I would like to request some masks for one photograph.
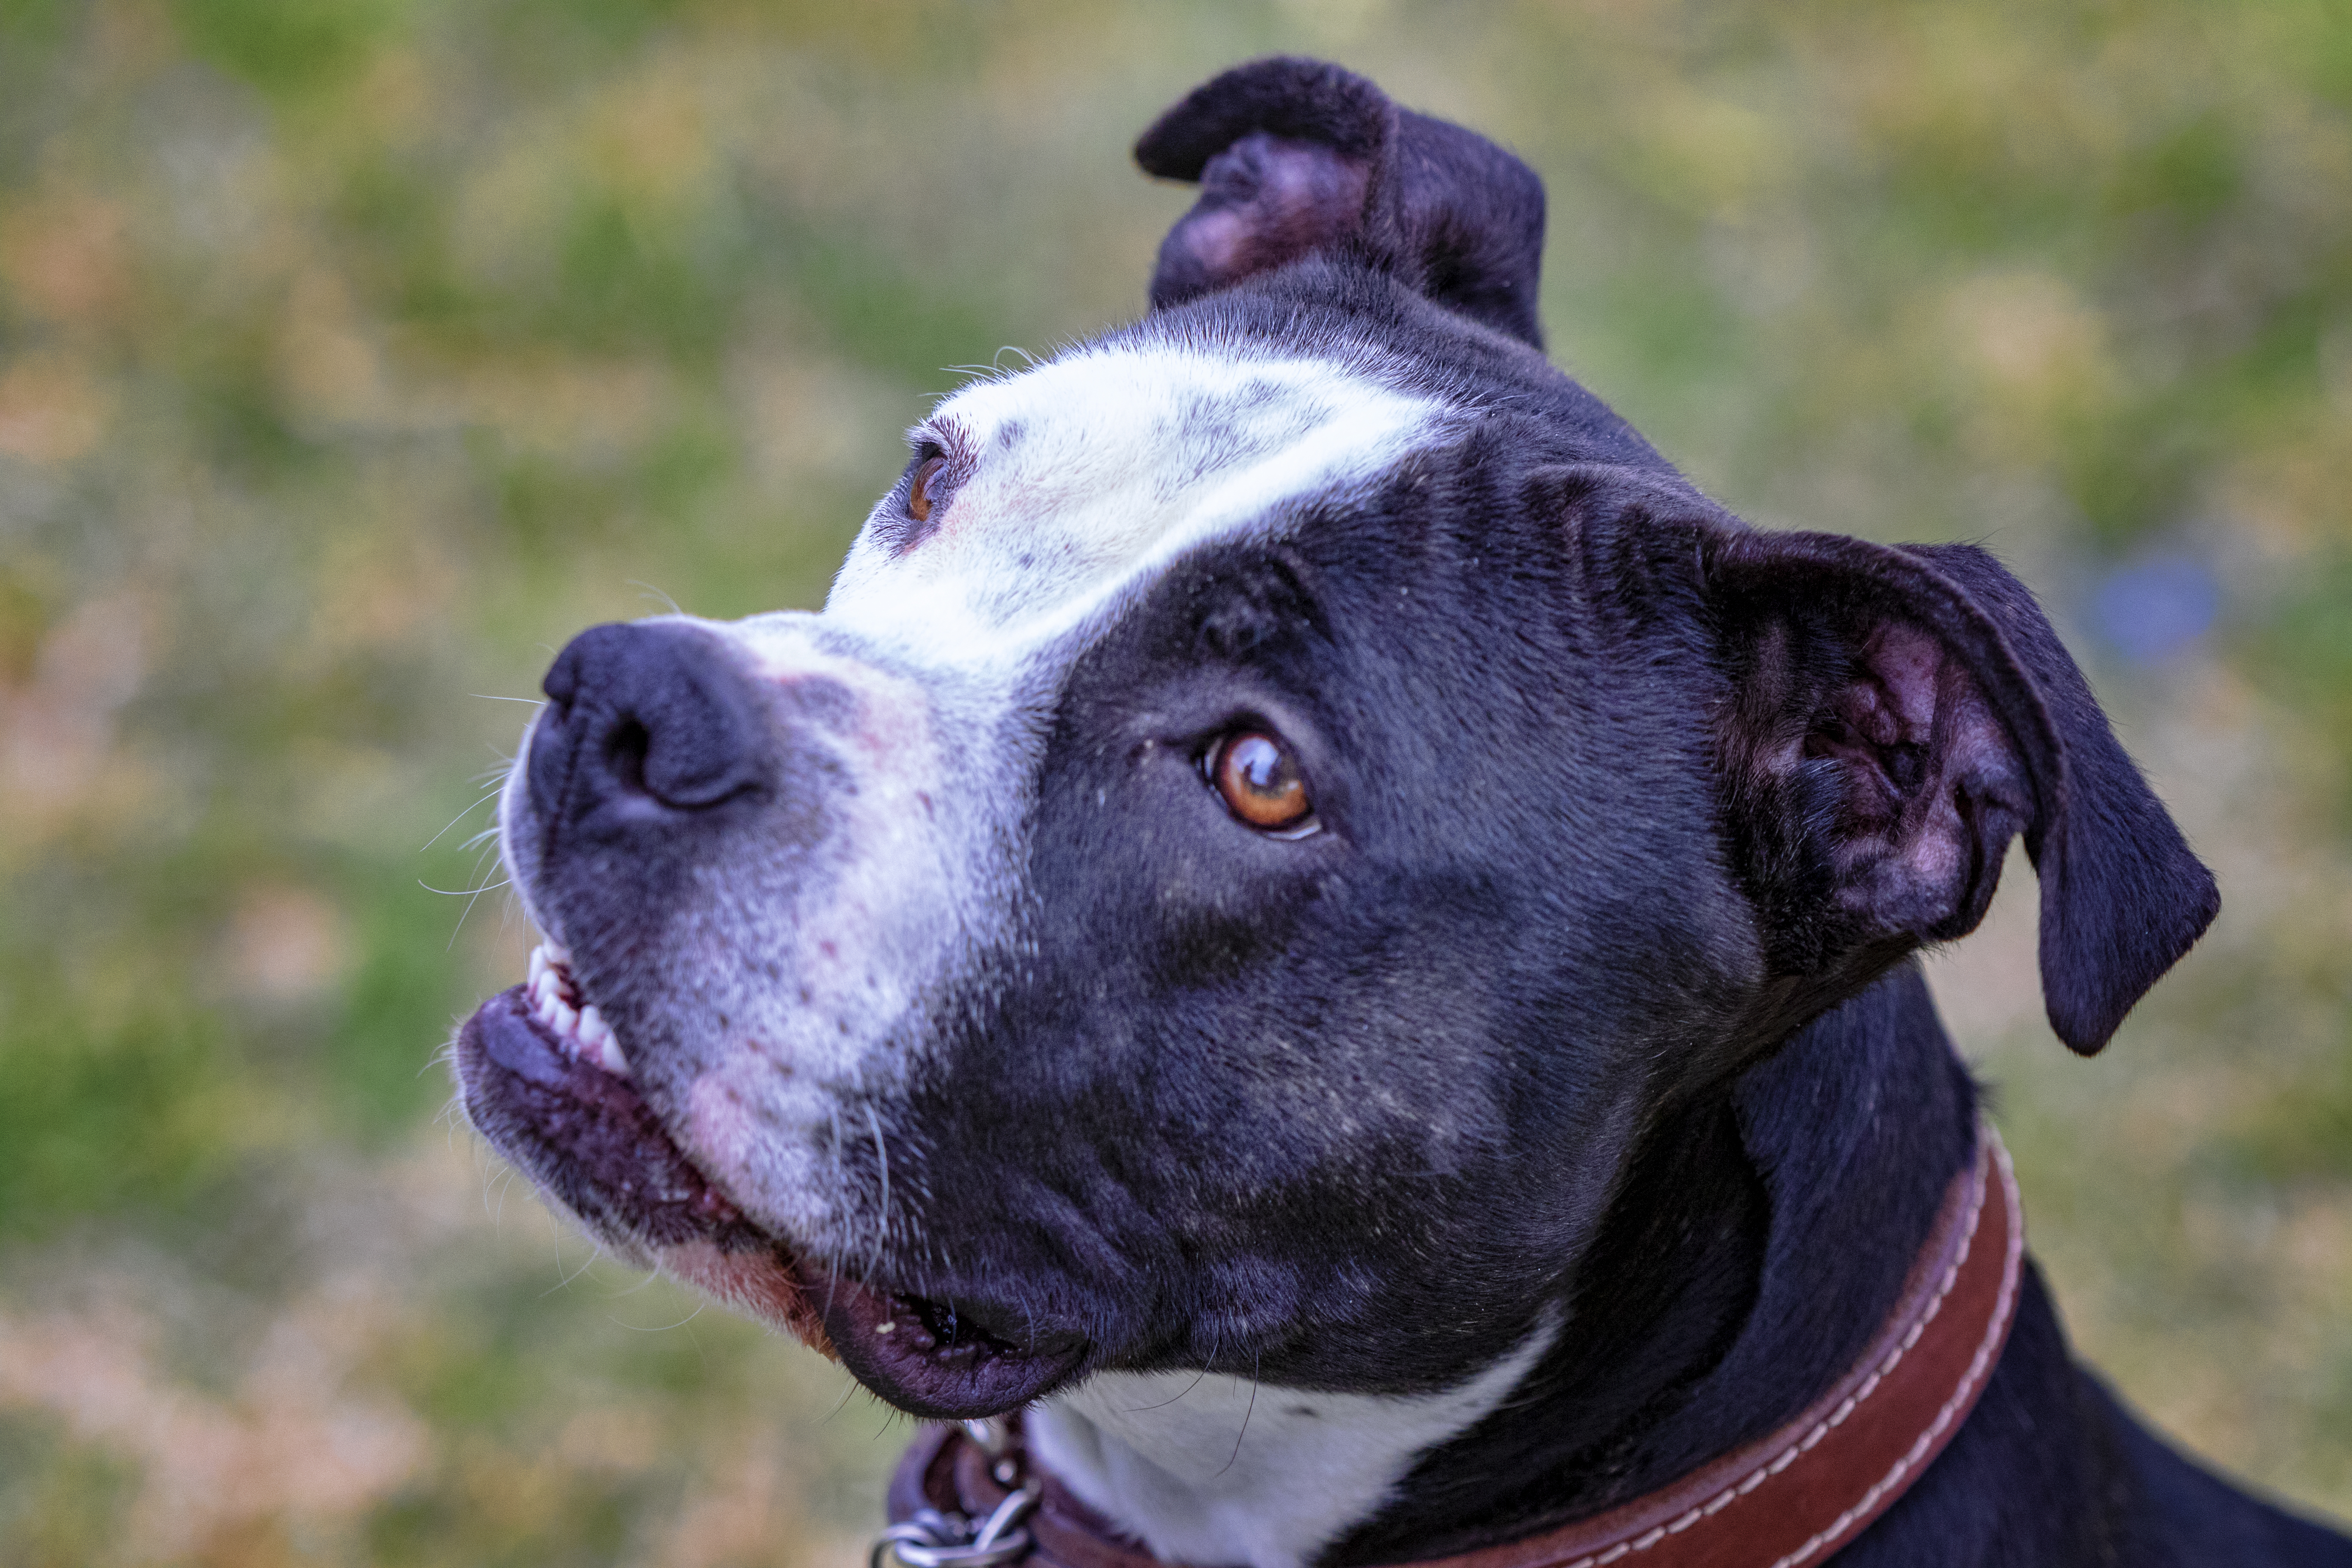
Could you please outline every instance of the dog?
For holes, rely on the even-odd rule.
[[[1143,319],[940,403],[816,612],[599,626],[562,649],[500,801],[502,854],[546,945],[457,1041],[463,1102],[486,1138],[603,1242],[828,1351],[889,1405],[948,1421],[1021,1413],[1018,1426],[936,1431],[905,1478],[949,1563],[1006,1562],[1011,1514],[947,1538],[950,1469],[1030,1512],[1018,1547],[1055,1560],[1291,1567],[1387,1563],[2352,1563],[2352,1542],[2228,1487],[2149,1435],[2070,1356],[2044,1288],[2020,1255],[2014,1194],[1914,955],[1975,928],[2021,836],[2040,879],[2040,964],[2053,1028],[2088,1056],[2214,918],[2218,896],[2028,592],[1985,551],[1752,529],[1704,496],[1600,400],[1546,362],[1536,310],[1544,191],[1511,154],[1331,65],[1275,58],[1227,71],[1176,104],[1139,141],[1143,169],[1201,189],[1160,250]]]

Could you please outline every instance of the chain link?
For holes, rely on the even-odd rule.
[[[992,1474],[1000,1484],[1013,1489],[989,1515],[976,1524],[964,1515],[924,1507],[906,1521],[889,1526],[877,1536],[870,1550],[868,1568],[892,1568],[893,1559],[902,1568],[1003,1568],[1027,1555],[1034,1542],[1024,1522],[1037,1505],[1043,1491],[1036,1479],[1024,1477],[1017,1455],[1012,1449],[1010,1428],[1000,1417],[961,1423],[968,1437],[992,1462]]]

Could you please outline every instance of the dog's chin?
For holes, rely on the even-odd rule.
[[[615,1252],[650,1262],[734,1309],[787,1332],[839,1361],[882,1399],[915,1415],[950,1419],[1001,1414],[1034,1399],[1070,1375],[1085,1356],[1082,1342],[1049,1337],[1015,1344],[968,1306],[891,1292],[852,1268],[827,1267],[753,1222],[684,1153],[635,1086],[618,1041],[578,996],[560,961],[546,965],[535,957],[533,981],[491,997],[465,1023],[457,1040],[457,1068],[468,1116],[497,1150]]]

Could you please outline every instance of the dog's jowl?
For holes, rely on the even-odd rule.
[[[902,1476],[898,1510],[1003,1513],[986,1542],[937,1518],[900,1538],[941,1563],[1343,1565],[1471,1555],[1488,1568],[1604,1564],[2344,1563],[2352,1545],[2228,1488],[2165,1447],[2074,1363],[2019,1241],[2022,1215],[1913,956],[1976,926],[2017,837],[2039,874],[2042,984],[2060,1038],[2091,1054],[2213,918],[2216,893],[2026,591],[1987,552],[1752,530],[1713,502],[1541,353],[1535,308],[1544,195],[1513,157],[1329,66],[1270,59],[1221,76],[1168,111],[1137,148],[1147,171],[1201,187],[1160,251],[1142,320],[940,404],[817,612],[594,627],[561,654],[502,803],[503,852],[545,943],[530,977],[465,1026],[457,1059],[475,1124],[600,1238],[831,1351],[881,1398],[924,1417],[1017,1416],[972,1438],[934,1428]]]

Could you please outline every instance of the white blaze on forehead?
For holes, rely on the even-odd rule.
[[[1014,377],[973,385],[950,398],[914,435],[944,449],[951,494],[925,524],[876,518],[852,550],[824,613],[826,621],[952,662],[979,662],[1032,647],[1086,619],[1184,550],[1212,539],[1279,525],[1291,503],[1364,488],[1426,437],[1444,410],[1336,363],[1157,346],[1089,348]]]

